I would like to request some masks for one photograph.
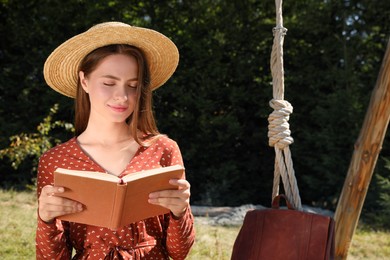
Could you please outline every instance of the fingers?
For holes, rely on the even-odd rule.
[[[190,191],[188,190],[165,190],[163,191],[154,192],[150,194],[149,195],[149,199],[152,199],[156,201],[168,201],[172,203],[175,203],[176,200],[183,201],[187,202],[189,200],[190,196]]]
[[[172,179],[168,182],[171,184],[179,187],[179,189],[190,189],[190,184],[187,180],[183,179]]]
[[[190,195],[190,185],[188,181],[187,180],[179,179],[172,179],[171,181],[170,179],[170,184],[177,186],[178,186],[178,190],[166,190],[154,192],[149,195],[150,200],[151,199],[160,198],[177,198],[182,200],[186,200],[189,199]]]
[[[169,209],[174,215],[178,217],[182,216],[189,205],[190,191],[190,185],[188,181],[182,179],[178,180],[177,179],[173,180],[170,180],[170,184],[178,186],[178,190],[165,190],[151,193],[149,196],[149,203],[162,206]]]
[[[38,209],[39,211],[39,215],[42,220],[46,222],[50,222],[54,220],[54,218],[63,215],[79,212],[83,210],[83,205],[75,201],[57,196],[64,192],[64,187],[56,187],[49,185],[44,187],[43,186],[39,199],[39,204]]]
[[[147,201],[152,204],[161,206],[166,208],[170,210],[174,216],[179,217],[181,217],[189,206],[189,200],[184,200],[177,198],[164,198],[158,197],[160,198],[151,198]]]

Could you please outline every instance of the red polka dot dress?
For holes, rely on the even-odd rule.
[[[111,229],[57,220],[52,223],[46,223],[38,217],[36,236],[36,253],[37,259],[81,259],[168,259],[185,259],[194,241],[195,235],[193,216],[189,207],[184,216],[178,219],[174,218],[172,214],[161,215],[133,223],[115,231]],[[44,185],[53,185],[53,172],[58,167],[71,169],[106,172],[81,149],[74,137],[67,142],[52,148],[41,156],[38,168],[37,190],[38,198]],[[148,147],[140,147],[121,175],[131,174],[138,171],[178,164],[183,165],[182,157],[178,146],[174,141],[165,136],[161,136],[155,143]]]

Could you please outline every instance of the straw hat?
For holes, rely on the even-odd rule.
[[[85,32],[75,36],[66,41],[54,50],[47,59],[44,65],[44,77],[48,85],[56,91],[66,96],[75,98],[78,80],[78,71],[79,65],[83,58],[92,51],[100,47],[113,44],[127,44],[137,47],[143,51],[149,67],[150,75],[150,84],[152,91],[165,83],[171,76],[174,72],[178,64],[179,58],[179,54],[176,46],[171,40],[159,32],[149,29],[132,26],[119,22],[106,22],[94,26]]]

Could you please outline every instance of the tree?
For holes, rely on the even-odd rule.
[[[269,62],[272,44],[272,29],[275,25],[275,9],[273,1],[246,0],[242,1],[203,0],[185,1],[170,0],[132,1],[104,1],[66,0],[59,2],[44,0],[31,1],[27,4],[12,0],[2,2],[0,16],[4,22],[0,26],[0,35],[8,35],[0,41],[0,65],[2,69],[0,76],[0,149],[9,146],[9,137],[22,132],[30,134],[56,102],[60,105],[55,120],[72,122],[72,101],[55,93],[46,86],[41,71],[45,59],[52,50],[65,40],[101,21],[117,20],[158,30],[172,39],[178,46],[181,57],[177,72],[164,86],[155,92],[155,112],[160,130],[179,142],[184,157],[188,179],[192,185],[192,204],[233,205],[248,203],[269,205],[272,186],[274,153],[267,140],[267,118],[271,111],[268,103],[272,96],[271,77]],[[295,107],[289,124],[295,141],[291,148],[302,199],[305,204],[318,205],[334,209],[348,168],[355,140],[360,129],[371,92],[374,86],[390,31],[390,2],[361,0],[330,1],[299,0],[283,2],[284,25],[288,29],[284,46],[286,99]],[[4,175],[13,170],[2,163],[0,171],[5,177],[25,174],[26,169]],[[389,178],[382,163],[376,172],[385,178]],[[386,141],[381,155],[389,158],[389,147]],[[379,198],[379,194],[372,194],[374,202]],[[59,139],[66,140],[70,134],[65,134]]]

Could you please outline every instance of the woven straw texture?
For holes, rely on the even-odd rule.
[[[83,58],[92,51],[100,47],[113,44],[127,44],[137,47],[143,51],[149,67],[151,88],[153,90],[164,84],[172,75],[176,69],[179,59],[179,54],[176,46],[171,40],[159,32],[149,29],[132,26],[118,22],[107,22],[93,26],[87,31],[71,38],[56,48],[47,59],[44,65],[44,77],[48,85],[56,91],[66,96],[75,98],[78,78],[78,67]]]

